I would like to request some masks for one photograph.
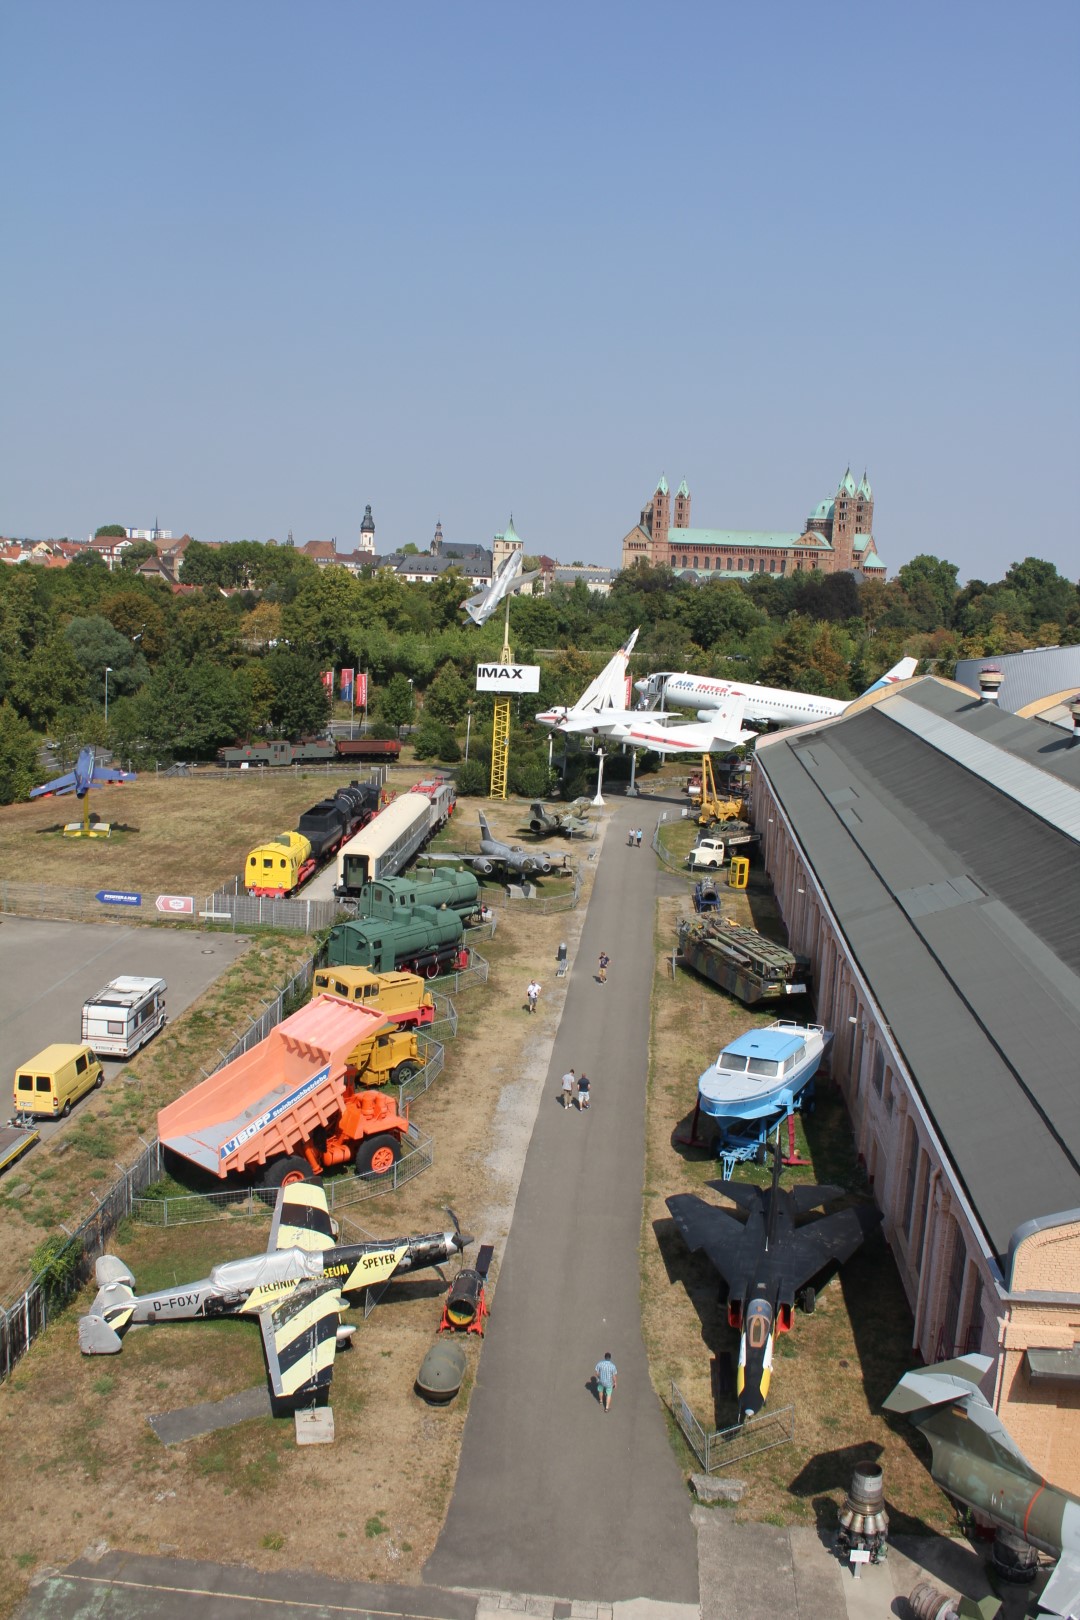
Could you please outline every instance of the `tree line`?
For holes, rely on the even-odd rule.
[[[215,549],[192,541],[184,557],[182,594],[136,572],[136,557],[112,573],[92,554],[58,570],[25,564],[0,568],[0,803],[21,798],[42,775],[38,750],[48,736],[66,760],[85,742],[107,745],[137,769],[178,760],[212,760],[218,748],[240,739],[323,733],[332,710],[321,673],[349,666],[369,674],[371,719],[385,736],[411,724],[418,757],[455,764],[470,729],[470,758],[487,768],[492,699],[473,690],[474,664],[499,658],[502,614],[481,629],[463,624],[459,606],[471,586],[452,568],[431,584],[411,584],[388,572],[353,576],[342,568],[324,568],[291,547],[240,542]],[[813,573],[694,583],[643,563],[617,576],[609,595],[592,594],[582,582],[512,601],[511,638],[517,660],[542,665],[540,694],[520,703],[511,768],[511,790],[534,794],[547,786],[547,733],[533,723],[532,712],[574,699],[616,648],[640,625],[634,671],[685,669],[843,698],[854,697],[903,655],[914,654],[939,673],[952,676],[958,658],[1006,653],[1029,646],[1080,643],[1080,592],[1049,563],[1032,557],[1013,565],[1000,582],[970,581],[961,589],[953,563],[920,554],[887,583]]]

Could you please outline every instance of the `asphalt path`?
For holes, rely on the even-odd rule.
[[[640,1597],[694,1605],[698,1600],[697,1556],[687,1491],[667,1438],[664,1414],[651,1386],[640,1324],[638,1248],[642,1213],[645,1108],[655,905],[661,879],[648,842],[656,816],[638,800],[615,801],[517,1200],[465,1430],[459,1473],[444,1530],[424,1571],[425,1580],[444,1587],[477,1587],[607,1602]],[[570,1067],[587,1072],[594,1087],[589,1112],[562,1111],[559,1077]],[[618,1366],[618,1385],[610,1413],[604,1415],[589,1385],[595,1365],[608,1350]],[[641,850],[626,846],[627,829],[650,818]],[[612,957],[607,985],[596,982],[597,960],[602,949]]]
[[[83,1003],[121,973],[164,978],[167,982],[166,1007],[170,1021],[179,1016],[251,944],[250,936],[110,923],[82,924],[38,920],[6,915],[0,921],[0,1050],[8,1056],[0,1076],[0,1117],[5,1118],[12,1103],[14,1069],[52,1042],[78,1042],[81,1038],[81,1011]],[[121,1061],[104,1061],[106,1084],[126,1067]],[[42,1122],[43,1138],[63,1128],[64,1121]]]

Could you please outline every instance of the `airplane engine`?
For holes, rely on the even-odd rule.
[[[485,1280],[479,1271],[471,1268],[463,1268],[455,1278],[446,1301],[445,1315],[454,1327],[466,1327],[476,1319]]]
[[[473,862],[474,869],[479,871],[483,875],[490,875],[494,869],[494,864],[491,860],[478,859]]]

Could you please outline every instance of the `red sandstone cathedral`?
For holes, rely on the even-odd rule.
[[[691,498],[685,479],[674,495],[674,515],[668,483],[663,476],[641,514],[640,522],[622,540],[622,568],[630,568],[639,560],[696,576],[746,578],[756,573],[780,575],[814,569],[824,572],[859,571],[883,580],[887,568],[877,553],[872,531],[874,500],[866,473],[857,484],[848,468],[834,496],[821,501],[798,534],[694,528],[690,524]]]

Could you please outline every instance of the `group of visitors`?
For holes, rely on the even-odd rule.
[[[643,829],[639,828],[631,828],[628,832],[628,837],[627,842],[630,847],[641,847],[643,835]]]

